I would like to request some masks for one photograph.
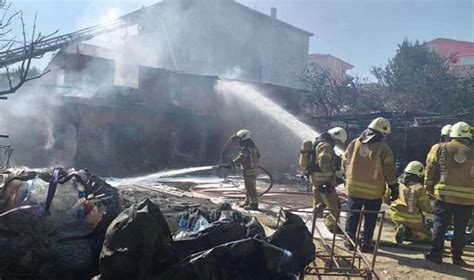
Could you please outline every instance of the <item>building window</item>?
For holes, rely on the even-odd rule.
[[[463,57],[462,58],[462,65],[474,65],[474,56],[465,56]]]

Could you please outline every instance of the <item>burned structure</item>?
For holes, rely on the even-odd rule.
[[[257,112],[245,118],[233,117],[243,113],[223,104],[215,89],[215,83],[221,78],[214,76],[195,75],[159,68],[137,66],[137,88],[121,86],[117,85],[117,64],[113,57],[113,51],[85,44],[75,44],[61,50],[57,53],[48,66],[51,71],[37,86],[48,89],[61,100],[60,105],[50,109],[56,117],[54,121],[54,143],[50,150],[54,151],[55,162],[46,164],[66,164],[71,166],[93,168],[109,175],[140,173],[159,169],[179,167],[202,164],[216,164],[219,160],[220,150],[227,138],[243,125],[252,128],[252,123],[258,122],[262,118]],[[302,91],[297,89],[262,83],[238,82],[254,87],[292,113],[298,115]],[[276,161],[269,150],[267,161]],[[260,135],[260,139],[268,138],[268,135]],[[278,163],[275,168],[284,164]]]
[[[264,146],[265,160],[274,163],[274,168],[283,168],[295,162],[298,146],[292,144],[294,158],[273,153],[275,143],[264,143],[274,136],[269,134],[277,124],[267,125],[256,108],[245,110],[224,102],[215,89],[216,81],[224,79],[234,80],[256,89],[295,115],[299,115],[302,91],[298,78],[307,62],[309,39],[312,34],[277,19],[276,8],[266,15],[231,0],[188,0],[172,1],[166,0],[122,16],[117,21],[80,30],[72,43],[124,27],[126,32],[117,38],[121,42],[110,49],[81,43],[57,44],[61,48],[53,57],[46,69],[49,73],[25,89],[35,92],[29,102],[41,104],[41,112],[32,113],[25,117],[12,112],[16,125],[4,125],[11,134],[16,152],[12,158],[14,163],[31,166],[59,165],[92,168],[105,175],[140,173],[160,169],[218,162],[221,147],[229,135],[242,128],[258,130],[264,127],[266,132],[256,133],[255,137]],[[22,123],[33,125],[40,136],[32,136],[32,130],[18,130]],[[25,103],[25,112],[31,111]]]

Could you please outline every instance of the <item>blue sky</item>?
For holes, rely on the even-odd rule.
[[[355,65],[352,74],[362,77],[369,77],[371,66],[385,64],[395,53],[398,44],[404,39],[426,41],[440,37],[451,38],[461,40],[474,41],[474,1],[468,0],[368,0],[236,0],[241,3],[268,14],[272,6],[278,8],[278,18],[315,34],[310,41],[310,53],[330,53]],[[119,15],[154,3],[159,0],[14,0],[11,8],[23,10],[26,18],[31,20],[38,11],[38,29],[46,33],[60,28],[59,35],[98,23],[115,14]]]

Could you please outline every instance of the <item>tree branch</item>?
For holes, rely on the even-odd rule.
[[[10,94],[15,92],[27,82],[29,81],[38,79],[49,73],[49,70],[34,76],[29,76],[32,62],[35,50],[38,44],[49,38],[58,32],[58,30],[48,35],[44,35],[40,32],[37,32],[37,12],[35,15],[30,37],[28,40],[26,28],[22,11],[18,11],[9,16],[6,15],[10,5],[5,10],[0,23],[0,41],[4,43],[0,45],[0,54],[8,54],[15,45],[20,45],[21,55],[23,58],[13,77],[8,65],[1,65],[5,70],[6,78],[9,86],[6,89],[0,90],[0,96]],[[22,41],[17,41],[15,37],[4,39],[5,36],[10,33],[11,29],[5,30],[5,27],[10,25],[15,18],[19,18],[22,30]],[[4,0],[0,0],[0,5],[2,1],[5,2]],[[1,24],[3,22],[7,23],[4,25]]]

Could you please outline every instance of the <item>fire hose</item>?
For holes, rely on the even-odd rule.
[[[234,158],[235,155],[227,155],[230,153],[231,149],[236,142],[237,144],[238,139],[232,136],[225,142],[225,143],[221,151],[221,162],[228,162],[228,160],[225,160],[229,158],[229,157]],[[258,196],[262,196],[267,193],[272,189],[274,182],[274,180],[272,174],[266,168],[259,164],[258,165],[258,169],[268,176],[270,181],[268,186],[263,192],[257,193]]]

